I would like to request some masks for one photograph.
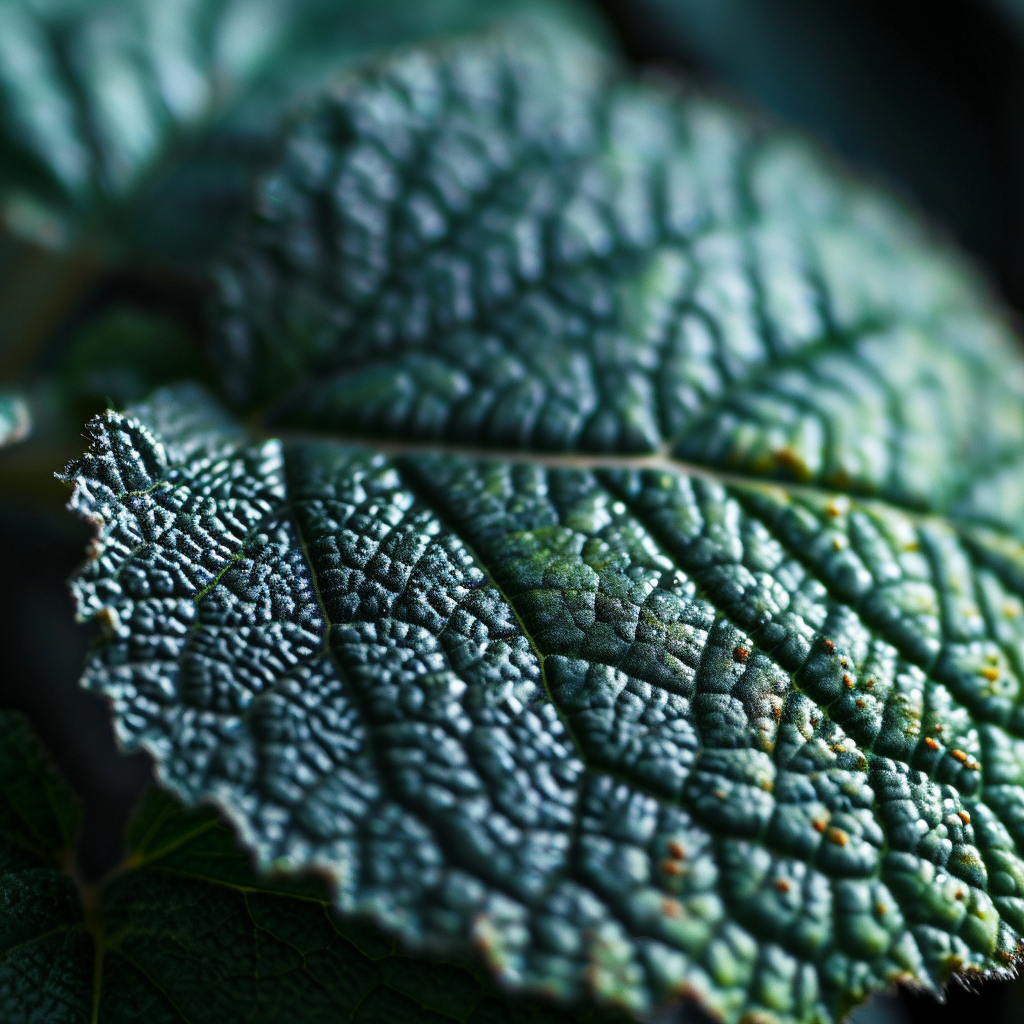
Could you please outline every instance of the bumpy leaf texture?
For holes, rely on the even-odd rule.
[[[31,426],[31,418],[28,406],[23,397],[17,394],[0,392],[0,447],[16,442],[27,436]]]
[[[245,199],[253,169],[272,152],[279,120],[284,107],[352,62],[382,47],[484,25],[510,10],[569,10],[556,0],[443,0],[431,3],[378,0],[372,6],[348,0],[4,0],[0,16],[0,220],[20,234],[60,248],[83,243],[187,260],[210,252]]]
[[[322,881],[257,877],[228,830],[210,810],[188,812],[165,796],[150,794],[131,823],[126,864],[101,886],[80,892],[69,870],[79,810],[66,784],[53,773],[23,720],[9,711],[0,713],[0,1012],[8,1024],[101,1024],[207,1022],[289,1024],[406,1022],[413,1024],[570,1024],[599,1018],[567,1016],[551,1007],[505,1001],[470,969],[455,963],[426,964],[395,953],[395,943],[371,927],[338,921]]]
[[[846,179],[804,143],[701,97],[631,80],[582,41],[533,28],[399,57],[346,82],[295,128],[279,167],[265,182],[247,238],[221,272],[226,383],[268,432],[248,435],[195,392],[163,393],[145,406],[94,421],[90,454],[69,469],[75,509],[99,528],[92,556],[73,584],[82,616],[105,627],[84,684],[111,697],[123,741],[153,752],[163,784],[185,800],[218,803],[266,868],[319,867],[337,882],[337,901],[426,952],[475,947],[506,986],[645,1012],[684,996],[730,1021],[835,1022],[867,995],[902,980],[937,990],[955,973],[1005,974],[1024,935],[1024,546],[1024,368],[1011,333],[967,268],[886,197]]]

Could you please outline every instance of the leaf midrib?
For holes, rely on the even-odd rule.
[[[982,519],[963,519],[939,510],[932,510],[903,498],[881,494],[856,486],[830,486],[789,479],[760,476],[682,460],[672,456],[667,444],[650,453],[563,452],[491,447],[442,441],[416,441],[332,432],[289,429],[253,431],[257,440],[277,439],[284,444],[331,444],[380,454],[390,458],[421,457],[455,458],[469,461],[534,466],[556,470],[598,471],[602,470],[649,471],[700,477],[729,486],[740,486],[789,495],[828,499],[840,495],[851,497],[868,507],[882,507],[899,510],[917,523],[940,522],[957,527],[986,526],[1008,534],[1003,524]]]

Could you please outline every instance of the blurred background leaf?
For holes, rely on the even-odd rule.
[[[28,392],[17,408],[22,429],[31,410],[33,439],[0,464],[0,492],[57,503],[64,499],[51,474],[76,452],[82,423],[109,404],[120,406],[167,382],[209,377],[202,355],[205,263],[227,236],[265,160],[272,156],[280,123],[287,111],[352,65],[385,48],[486,27],[502,17],[540,15],[584,24],[596,36],[606,35],[599,14],[577,0],[377,0],[372,5],[348,0],[0,0],[0,386],[18,381]]]
[[[567,17],[570,7],[553,0],[447,0],[411,4],[403,0],[379,0],[369,5],[353,0],[165,0],[7,0],[0,9],[0,181],[4,222],[11,232],[55,249],[89,246],[108,257],[140,252],[162,259],[191,260],[208,254],[245,198],[253,170],[273,146],[278,119],[289,104],[374,51],[430,37],[477,29],[500,17],[537,11]]]
[[[788,0],[604,0],[609,15],[634,57],[680,65],[828,142],[840,154],[893,184],[982,260],[1007,297],[1024,309],[1024,32],[1015,32],[1005,10],[1024,11],[1020,0]]]
[[[255,175],[274,147],[279,121],[289,107],[352,64],[381,49],[484,27],[503,16],[536,14],[587,22],[600,34],[600,21],[571,0],[378,0],[370,6],[357,0],[26,0],[2,0],[0,14],[0,383],[38,368],[40,349],[65,335],[115,275],[146,281],[151,289],[173,296],[184,279],[201,280],[204,261],[216,250],[245,204]]]

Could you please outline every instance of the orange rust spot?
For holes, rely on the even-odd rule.
[[[931,750],[934,751],[939,749],[940,745],[934,738],[930,737],[926,737],[924,741],[926,746]]]
[[[958,816],[962,822],[962,823],[966,825],[971,823],[971,818],[970,814],[966,811],[958,811]]]
[[[881,903],[877,903],[875,907],[876,914],[880,917],[884,917],[887,913],[887,909],[885,905]]]
[[[855,684],[852,678],[849,674],[845,673],[843,675],[843,681],[847,688],[853,689]]]
[[[832,652],[835,650],[835,645],[830,639],[826,638],[823,641],[823,645],[827,651]]]
[[[673,840],[668,843],[668,850],[672,857],[681,860],[686,858],[686,852],[683,846],[676,840]]]
[[[866,707],[866,702],[862,699],[857,699],[855,702],[857,708],[862,709]]]
[[[682,907],[677,900],[669,899],[663,899],[661,906],[663,915],[670,918],[677,918],[681,916],[682,912]]]
[[[940,725],[936,725],[934,729],[934,730],[937,734],[941,734],[944,730],[944,726]]]
[[[961,901],[964,899],[964,894],[962,890],[957,890],[954,896],[956,900]]]
[[[873,677],[867,680],[866,684],[867,688],[874,688],[876,681]]]
[[[750,655],[750,650],[741,646],[737,646],[734,650],[733,655],[735,661],[741,663],[747,661]]]
[[[725,790],[721,789],[717,789],[713,791],[713,795],[718,799],[723,800],[727,799],[728,794]]]
[[[664,874],[677,877],[685,874],[685,869],[677,860],[667,859],[662,862],[661,867]]]
[[[773,454],[777,464],[782,468],[788,469],[796,478],[805,480],[810,478],[810,472],[806,463],[799,455],[788,448],[777,449]]]
[[[950,753],[953,758],[962,764],[966,764],[969,759],[968,754],[959,749],[953,749]]]
[[[826,833],[825,838],[837,846],[844,847],[848,844],[849,838],[848,834],[843,830],[832,826]]]
[[[813,821],[812,825],[815,830],[820,833],[824,833],[827,827],[827,822],[819,819]]]
[[[991,682],[998,681],[1000,673],[997,667],[987,666],[980,670],[980,675]]]
[[[791,885],[789,881],[783,878],[779,878],[774,881],[774,888],[781,893],[785,894],[791,891]]]

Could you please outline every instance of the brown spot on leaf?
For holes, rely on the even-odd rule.
[[[662,912],[665,917],[674,918],[680,917],[682,913],[682,907],[679,902],[673,899],[663,899],[661,906]]]
[[[837,846],[844,847],[849,843],[849,835],[844,830],[834,827],[830,827],[825,835],[826,839]]]
[[[802,480],[810,479],[811,473],[804,459],[797,453],[788,448],[782,448],[772,452],[776,462],[780,468],[788,469],[795,478]]]

